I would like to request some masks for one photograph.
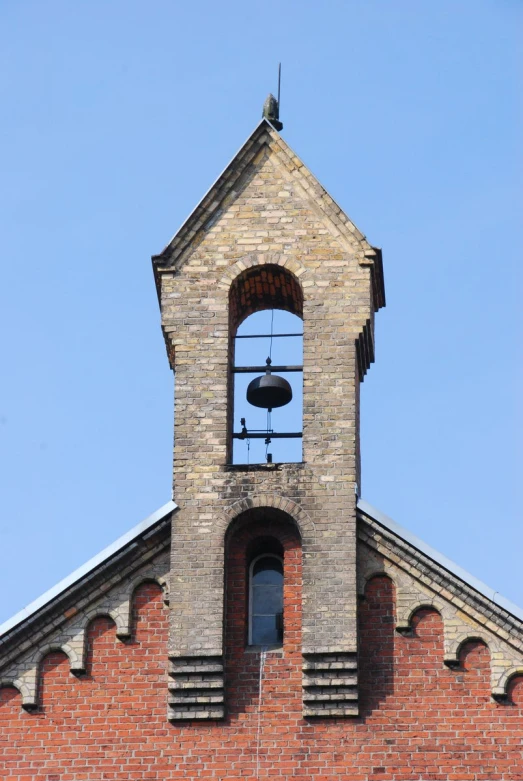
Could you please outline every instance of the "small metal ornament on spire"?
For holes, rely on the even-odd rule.
[[[281,62],[278,69],[278,98],[275,98],[270,92],[264,103],[262,116],[270,122],[276,130],[281,131],[283,128],[283,123],[279,120],[280,100],[281,76]]]

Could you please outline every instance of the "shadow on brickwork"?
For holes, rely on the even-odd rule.
[[[62,708],[64,703],[71,695],[72,686],[74,682],[69,673],[69,660],[66,654],[57,650],[48,653],[41,659],[38,667],[37,690],[37,698],[39,706],[32,715],[39,719],[48,714],[49,710],[53,710],[57,702]]]
[[[512,678],[507,688],[507,702],[509,705],[518,707],[523,709],[523,675],[521,674]]]
[[[131,610],[130,635],[116,637],[117,625],[111,616],[103,614],[98,615],[91,620],[86,628],[86,673],[78,677],[80,681],[93,680],[112,676],[111,665],[117,670],[123,659],[122,646],[132,646],[136,655],[143,641],[142,632],[149,634],[150,630],[149,624],[152,620],[151,614],[144,612],[149,603],[159,602],[160,620],[164,607],[161,600],[162,591],[159,585],[155,581],[145,580],[134,590],[131,598],[132,606]]]
[[[382,701],[394,692],[394,658],[395,602],[394,585],[388,576],[378,576],[371,579],[367,584],[364,597],[359,606],[359,630],[360,634],[359,657],[359,685],[360,717],[364,719],[378,709]]]
[[[262,508],[243,513],[231,528],[226,544],[226,576],[225,643],[227,722],[235,721],[241,714],[245,714],[254,722],[257,717],[260,697],[260,672],[261,656],[260,649],[248,645],[249,586],[248,577],[249,563],[262,552],[270,552],[283,556],[284,566],[284,633],[283,648],[270,648],[264,661],[262,685],[262,711],[285,714],[285,718],[300,715],[302,710],[301,651],[301,543],[294,523],[284,512],[270,508]]]

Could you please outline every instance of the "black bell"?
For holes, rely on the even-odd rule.
[[[256,378],[249,383],[246,396],[248,402],[254,406],[271,410],[271,409],[281,407],[289,403],[292,399],[292,388],[288,381],[277,375],[272,375],[270,368],[270,359],[267,359],[267,367],[266,374]]]

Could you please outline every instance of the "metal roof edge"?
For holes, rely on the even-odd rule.
[[[13,616],[0,625],[0,637],[12,629],[18,624],[35,613],[66,590],[95,569],[172,512],[178,507],[175,502],[171,500],[138,524],[59,582]]]
[[[357,509],[368,516],[423,553],[478,592],[503,609],[523,621],[523,609],[509,600],[432,547],[412,533],[378,510],[364,500],[358,499]]]

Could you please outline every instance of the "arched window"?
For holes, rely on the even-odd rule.
[[[252,560],[249,570],[249,628],[248,639],[249,645],[262,646],[268,646],[281,644],[283,640],[283,562],[282,558],[274,554],[263,553]]]

